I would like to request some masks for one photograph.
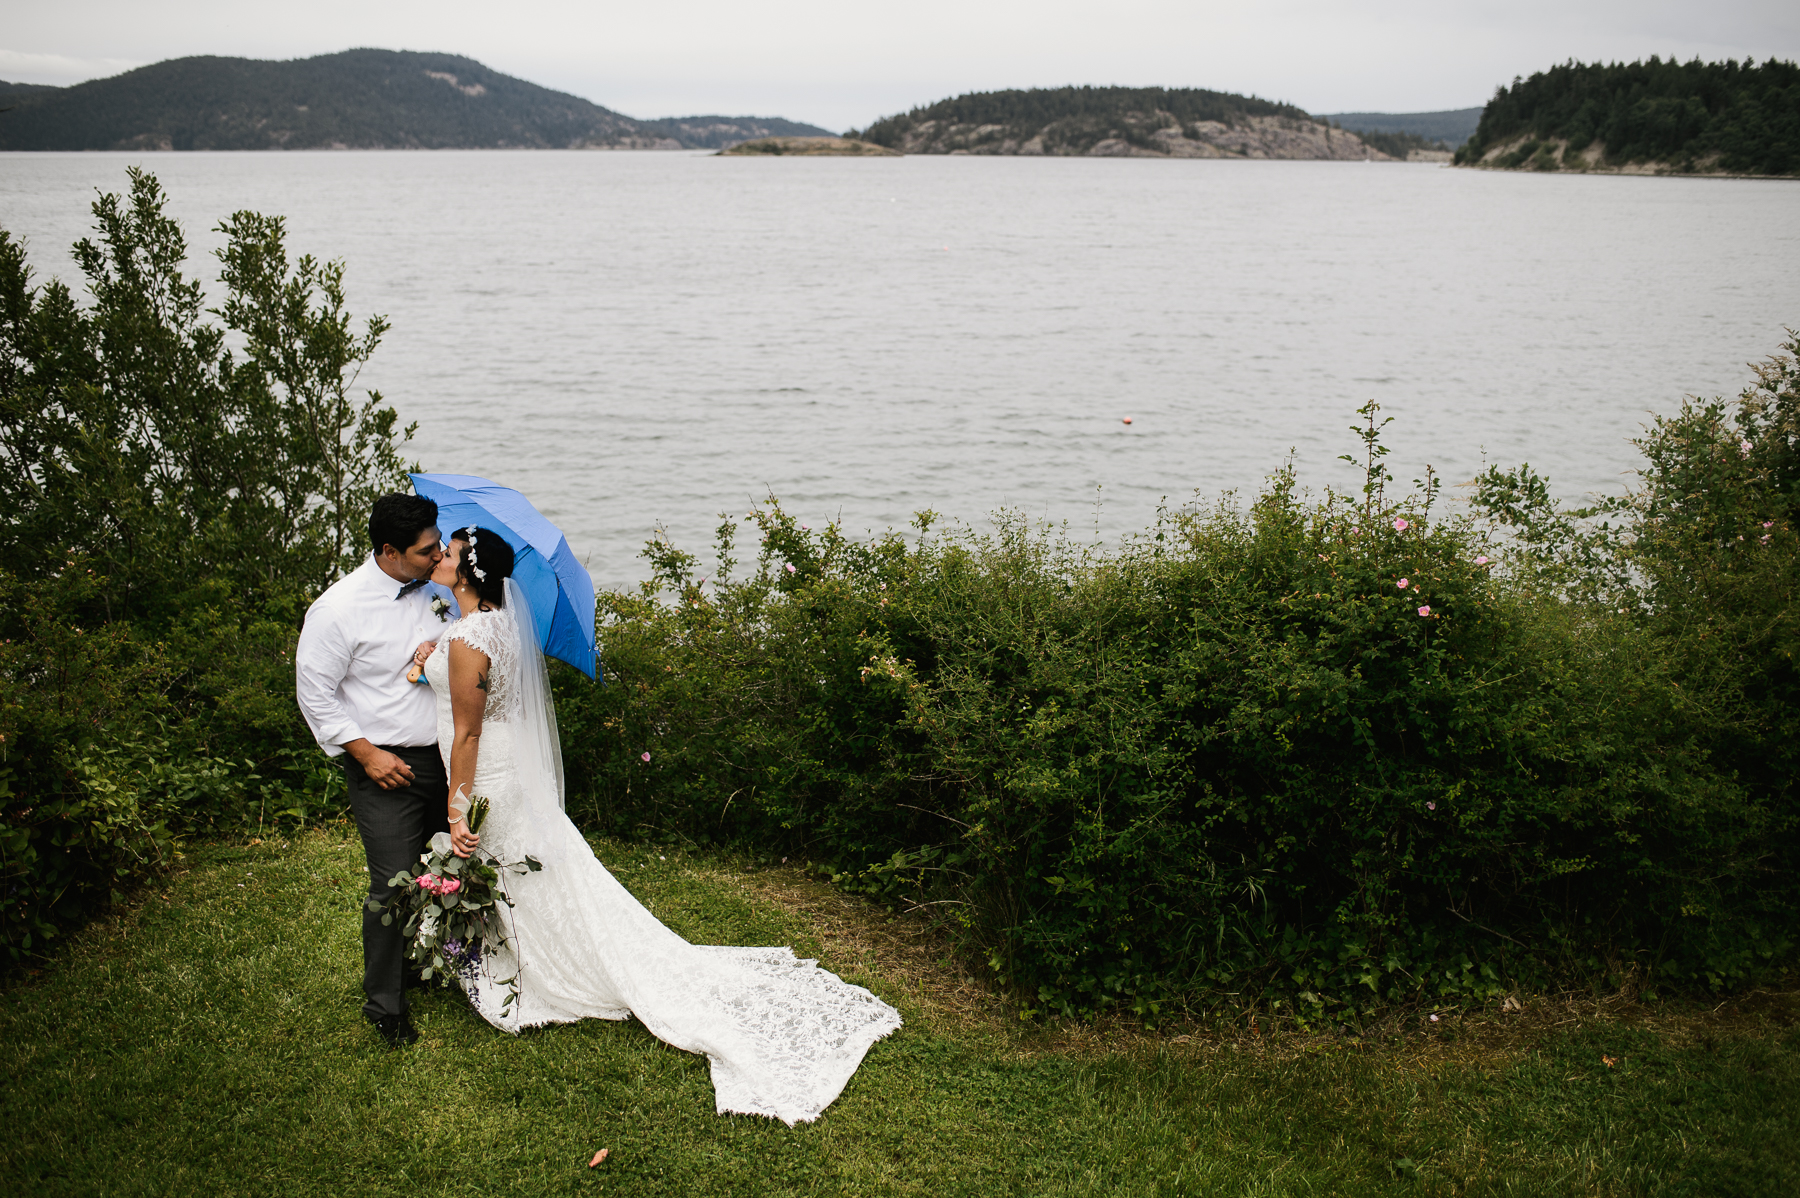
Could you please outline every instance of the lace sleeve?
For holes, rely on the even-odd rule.
[[[489,719],[510,719],[516,706],[512,681],[517,673],[519,644],[516,625],[505,609],[487,611],[474,611],[451,625],[444,635],[444,640],[460,640],[489,657],[485,716]]]
[[[499,620],[500,612],[477,610],[454,622],[444,634],[445,640],[460,640],[487,655],[491,662],[496,658],[502,631]]]

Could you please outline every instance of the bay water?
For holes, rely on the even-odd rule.
[[[1733,395],[1800,316],[1800,184],[1782,181],[1509,175],[1405,164],[914,157],[889,159],[724,158],[692,153],[354,152],[338,154],[0,154],[0,226],[26,239],[36,273],[79,282],[66,247],[88,229],[95,190],[124,191],[132,163],[157,173],[190,237],[193,273],[214,277],[215,223],[240,208],[286,216],[292,252],[345,259],[352,310],[384,313],[394,326],[360,380],[421,426],[409,453],[431,471],[481,474],[525,491],[561,527],[603,588],[645,576],[638,548],[658,530],[705,559],[720,513],[739,516],[772,493],[814,527],[838,518],[851,534],[904,525],[919,508],[978,525],[1003,506],[1109,542],[1152,521],[1157,505],[1251,494],[1292,449],[1303,484],[1354,487],[1355,408],[1373,398],[1389,417],[1390,464],[1403,483],[1432,466],[1453,485],[1490,463],[1531,462],[1567,497],[1619,490],[1637,459],[1628,439],[1687,394]]]

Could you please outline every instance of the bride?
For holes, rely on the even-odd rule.
[[[637,1019],[660,1040],[709,1058],[718,1112],[768,1115],[791,1124],[815,1119],[837,1097],[872,1044],[900,1026],[899,1013],[876,997],[782,948],[693,946],[664,926],[605,869],[563,811],[561,763],[545,668],[529,604],[511,577],[514,553],[498,532],[472,527],[455,531],[432,580],[453,589],[463,615],[445,630],[423,666],[436,696],[439,746],[448,767],[453,850],[465,857],[478,846],[501,861],[537,857],[543,870],[509,879],[511,942],[487,949],[462,972],[461,982],[474,1008],[503,1031],[588,1018]],[[477,794],[492,804],[477,837],[462,817]]]

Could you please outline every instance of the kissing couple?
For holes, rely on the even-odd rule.
[[[395,876],[407,872],[440,833],[460,857],[478,851],[504,861],[534,857],[543,867],[509,882],[511,935],[481,947],[454,975],[475,1010],[503,1032],[588,1018],[637,1019],[660,1040],[709,1059],[718,1112],[766,1115],[791,1124],[815,1119],[840,1093],[872,1044],[902,1023],[894,1008],[783,947],[693,946],[663,925],[606,870],[564,812],[561,755],[541,642],[525,594],[513,579],[514,551],[500,531],[472,526],[441,534],[435,501],[396,492],[375,500],[369,521],[370,558],[325,591],[309,608],[296,654],[297,701],[319,745],[342,763],[370,877],[363,919],[365,1015],[388,1044],[397,1048],[419,1039],[409,1020],[403,921],[381,922]],[[477,836],[464,815],[478,796],[490,804]]]

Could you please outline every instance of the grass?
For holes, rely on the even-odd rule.
[[[1378,1041],[1181,1029],[1152,1034],[1115,1026],[1021,1030],[927,938],[790,870],[748,872],[733,859],[599,842],[601,858],[674,929],[703,943],[789,943],[900,1007],[908,1026],[875,1048],[840,1100],[816,1123],[791,1129],[763,1119],[715,1116],[705,1061],[662,1046],[634,1023],[591,1022],[508,1037],[489,1029],[454,992],[428,992],[414,1003],[421,1044],[388,1053],[360,1017],[357,903],[364,876],[355,836],[329,829],[284,844],[204,845],[159,891],[74,938],[48,968],[12,979],[0,997],[0,1042],[8,1047],[0,1167],[8,1192],[37,1195],[334,1194],[376,1195],[703,1194],[1057,1195],[1566,1194],[1767,1195],[1800,1191],[1800,995],[1781,993],[1673,1014],[1630,1005],[1533,1003],[1522,1015],[1451,1018]],[[611,1159],[586,1168],[600,1146]]]

